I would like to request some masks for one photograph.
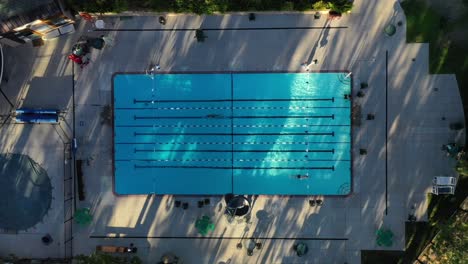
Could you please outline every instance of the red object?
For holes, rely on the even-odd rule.
[[[78,56],[74,54],[72,54],[68,56],[69,59],[76,63],[80,65],[84,63],[83,62],[81,58],[81,57]]]
[[[328,18],[330,20],[337,20],[341,18],[342,14],[338,12],[334,11],[329,11]]]
[[[78,14],[84,19],[87,21],[93,21],[93,17],[88,13],[83,13],[85,12]]]

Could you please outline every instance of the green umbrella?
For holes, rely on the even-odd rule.
[[[380,246],[389,247],[393,245],[393,238],[394,234],[393,233],[390,229],[380,228],[376,233],[377,236],[376,241],[377,245]]]
[[[85,226],[91,223],[92,221],[92,216],[90,212],[89,208],[80,208],[75,211],[74,220],[75,218],[75,223],[79,224],[80,225]]]
[[[209,216],[204,215],[196,221],[195,226],[200,234],[204,236],[210,231],[213,231],[215,226],[214,225]]]

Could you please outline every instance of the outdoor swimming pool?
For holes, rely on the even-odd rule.
[[[351,91],[351,77],[344,72],[310,73],[235,73],[167,73],[151,75],[141,74],[115,74],[113,81],[114,135],[114,191],[118,194],[171,194],[204,195],[227,194],[346,195],[351,191],[352,168],[351,145],[351,101],[347,96]]]

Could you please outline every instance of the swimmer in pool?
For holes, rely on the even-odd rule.
[[[210,114],[206,115],[206,118],[221,118],[224,116],[217,114]]]
[[[309,175],[308,174],[304,174],[304,175],[299,174],[295,176],[297,177],[295,178],[300,179],[308,179],[309,177]]]

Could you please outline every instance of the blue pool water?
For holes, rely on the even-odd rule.
[[[260,194],[318,195],[348,195],[351,188],[351,101],[344,96],[351,93],[351,80],[343,73],[238,73],[182,74],[116,74],[113,80],[114,124],[114,191],[118,194]]]

